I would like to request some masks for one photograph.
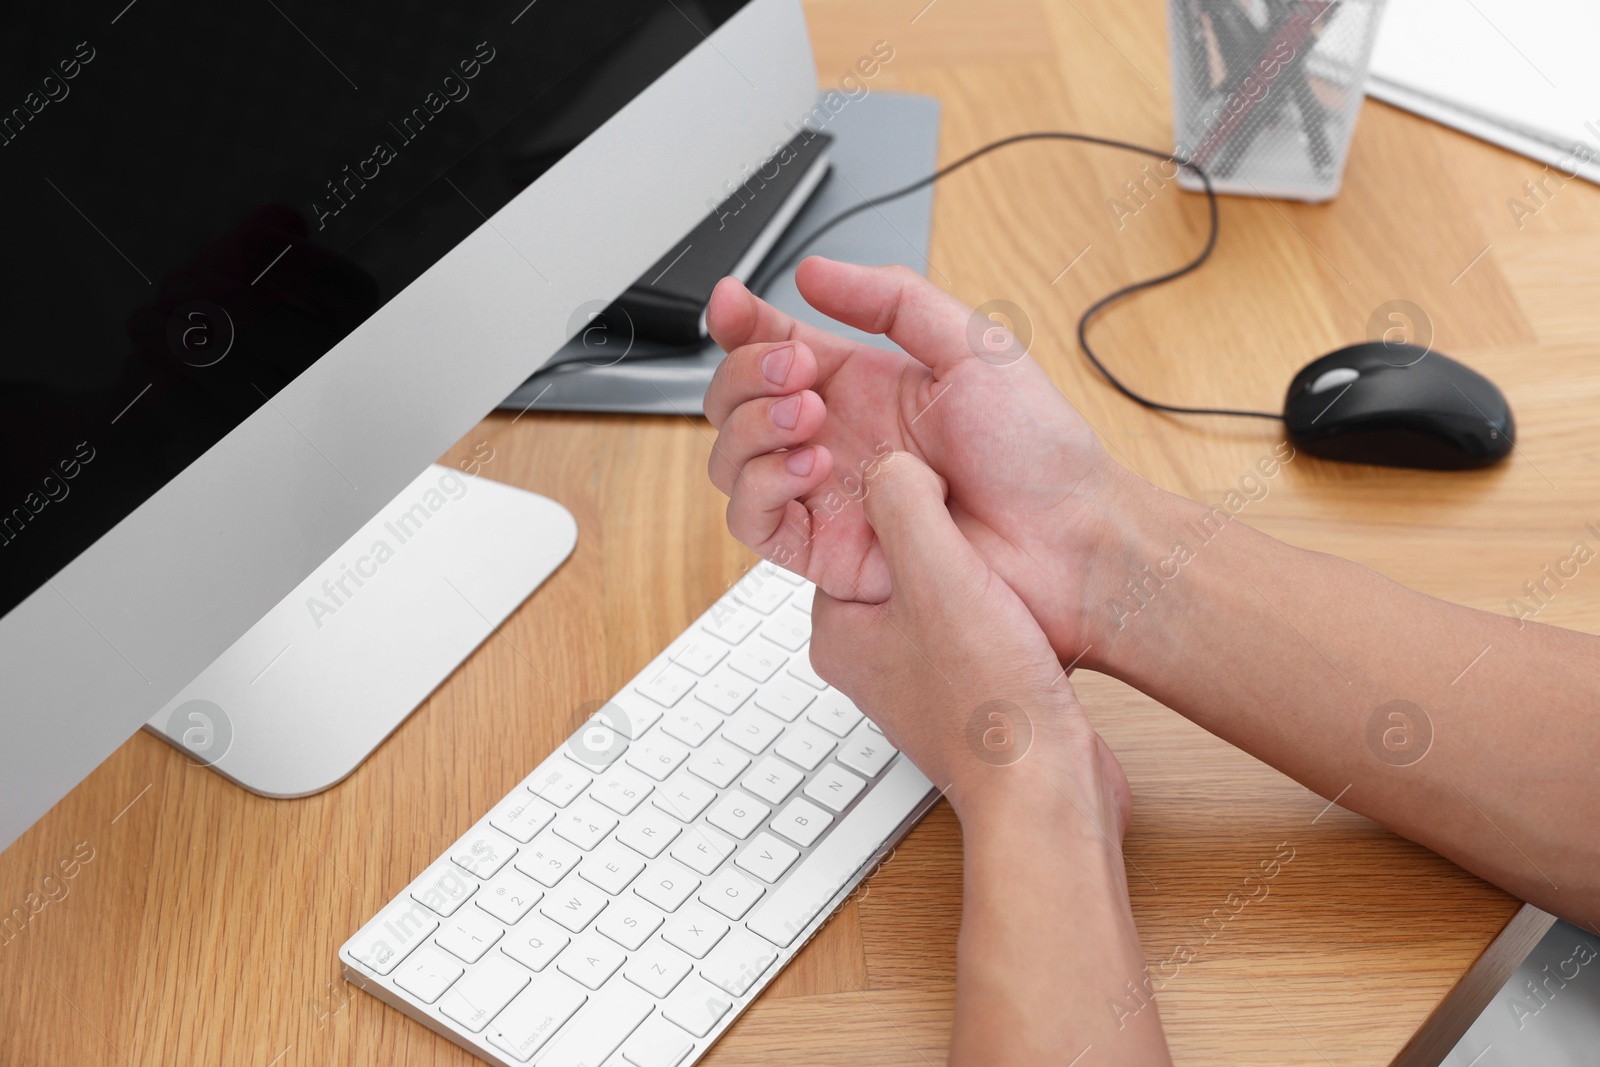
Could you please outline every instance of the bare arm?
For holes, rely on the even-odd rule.
[[[1600,749],[1600,638],[1447,603],[1406,588],[1356,563],[1291,547],[1215,510],[1166,494],[1128,475],[1120,488],[1117,527],[1082,610],[1095,643],[1082,664],[1118,677],[1343,806],[1369,816],[1532,903],[1590,929],[1600,919],[1600,783],[1594,768]]]
[[[1116,1012],[1110,1005],[1144,983],[1144,957],[1130,909],[1121,850],[1130,803],[1122,769],[1088,723],[1042,632],[1017,596],[990,571],[951,521],[938,479],[914,458],[900,454],[870,477],[863,506],[883,543],[892,592],[880,606],[845,602],[819,592],[813,610],[812,660],[820,674],[845,692],[945,793],[962,824],[964,837],[964,907],[958,948],[956,1013],[950,1063],[999,1067],[1072,1063],[1089,1045],[1099,1050],[1093,1062],[1165,1067],[1170,1063],[1154,1003],[1136,1013]]]
[[[1084,1063],[1170,1065],[1163,1032],[1145,972],[1145,960],[1129,905],[1115,804],[1090,751],[1075,760],[1079,769],[1046,773],[1043,761],[1024,760],[1006,769],[1020,789],[987,798],[961,812],[964,841],[964,909],[958,947],[957,1005],[950,1060],[951,1066],[1068,1064],[1092,1048]]]

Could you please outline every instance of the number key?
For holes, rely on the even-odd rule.
[[[649,732],[645,738],[632,744],[625,759],[627,764],[658,781],[665,780],[689,755],[689,750],[663,733],[659,727]]]
[[[512,869],[505,869],[485,885],[476,898],[476,905],[505,924],[514,925],[542,898],[543,892],[534,882]]]
[[[540,834],[530,845],[523,849],[514,862],[514,867],[546,887],[553,887],[580,861],[581,853],[548,829]]]
[[[586,851],[591,850],[617,826],[618,818],[604,807],[584,797],[557,818],[553,827],[555,834]]]
[[[787,661],[788,657],[784,651],[763,637],[748,643],[734,653],[728,662],[732,669],[758,682],[766,683]],[[767,627],[762,628],[765,636]]]

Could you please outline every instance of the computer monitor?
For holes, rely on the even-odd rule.
[[[0,312],[0,696],[0,848],[16,838],[578,330],[584,309],[618,294],[792,134],[815,100],[816,79],[798,0],[513,0],[509,3],[316,4],[287,0],[240,6],[134,0],[89,14],[74,5],[43,5],[10,15],[0,53],[0,193],[9,205]]]

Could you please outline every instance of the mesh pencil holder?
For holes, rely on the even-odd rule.
[[[1384,0],[1168,0],[1177,160],[1192,160],[1206,169],[1218,192],[1319,201],[1331,199],[1338,190],[1360,104]],[[1199,178],[1185,168],[1178,179],[1185,188],[1201,189]]]

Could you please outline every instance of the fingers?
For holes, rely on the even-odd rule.
[[[720,429],[731,412],[744,403],[761,397],[780,396],[812,387],[818,378],[816,358],[810,346],[800,342],[783,340],[774,342],[755,342],[733,350],[717,369],[705,397],[704,412],[713,426]]]
[[[757,342],[799,341],[809,345],[820,360],[829,365],[835,365],[847,355],[853,344],[811,325],[800,322],[775,308],[751,292],[735,278],[727,277],[717,284],[707,308],[707,325],[712,337],[721,348],[730,353],[746,345]]]
[[[863,499],[867,520],[876,534],[887,563],[896,597],[921,587],[930,574],[940,579],[953,579],[987,570],[955,523],[945,503],[945,485],[939,476],[910,453],[896,452],[882,460]]]
[[[744,465],[727,507],[727,526],[734,537],[767,559],[780,559],[789,568],[804,574],[804,553],[808,552],[810,540],[810,516],[799,499],[822,484],[834,468],[832,454],[822,446],[808,446],[791,451],[762,455]]]
[[[762,398],[738,405],[724,421],[712,450],[707,469],[714,485],[730,497],[740,479],[740,470],[753,459],[781,448],[796,447],[818,433],[826,416],[824,403],[817,393],[805,390],[785,396]]]
[[[836,320],[870,333],[884,334],[939,375],[973,354],[967,336],[974,310],[905,266],[861,266],[812,256],[803,261],[795,274],[800,293],[812,307]]]

